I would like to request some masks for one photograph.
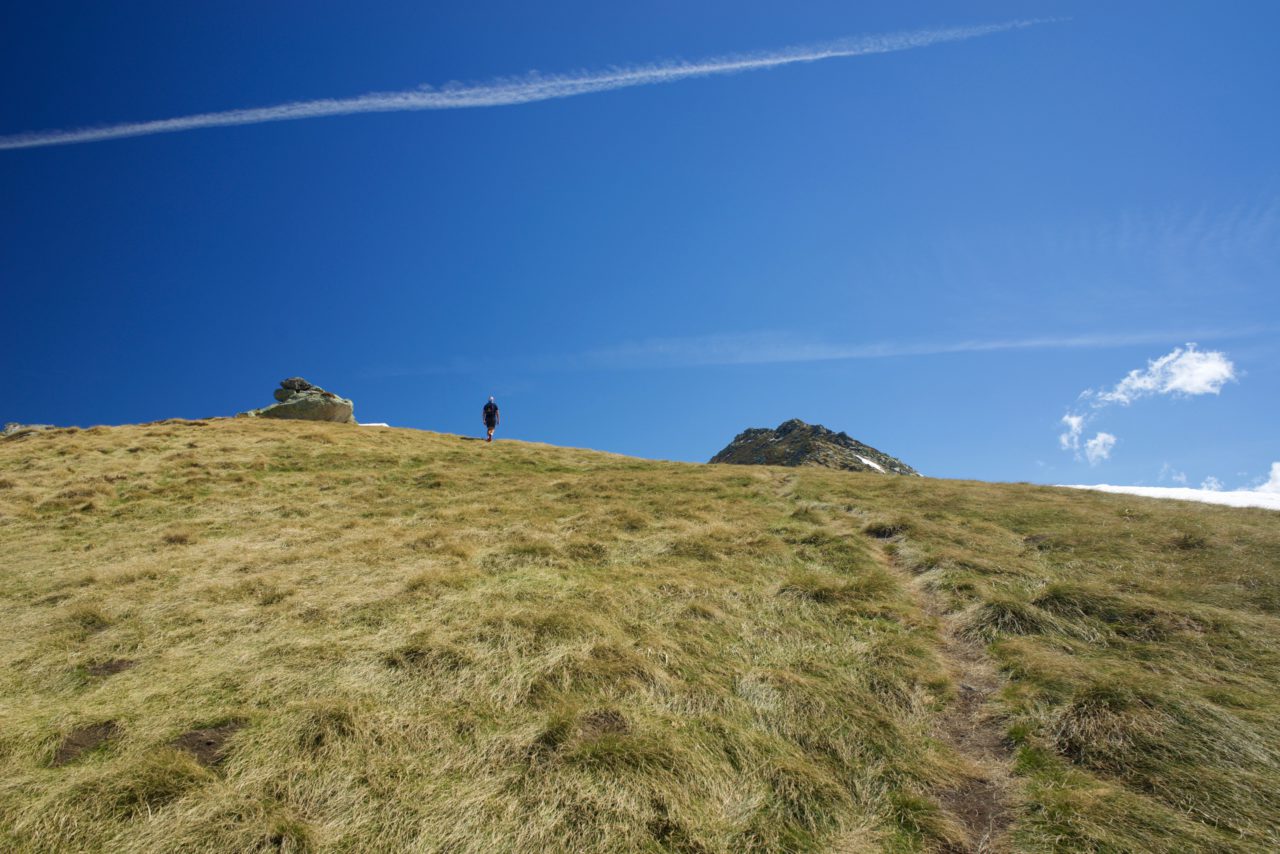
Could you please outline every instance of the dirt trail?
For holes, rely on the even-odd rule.
[[[937,720],[938,735],[970,765],[970,776],[954,787],[936,793],[943,805],[961,821],[968,835],[967,845],[948,850],[957,854],[993,854],[1007,850],[1001,839],[1012,820],[1010,801],[1014,786],[1010,769],[1011,751],[1005,741],[1002,726],[989,714],[988,703],[1001,684],[995,664],[980,645],[957,635],[953,621],[944,613],[935,595],[920,584],[918,579],[892,559],[880,541],[872,541],[871,550],[877,560],[901,578],[921,609],[935,618],[939,627],[939,649],[944,663],[957,689],[957,695]]]
[[[937,735],[967,762],[970,774],[955,786],[935,793],[946,809],[962,823],[968,837],[966,845],[948,848],[943,854],[997,854],[1008,849],[1002,837],[1012,821],[1011,794],[1015,788],[1011,773],[1011,752],[1004,739],[1003,728],[989,713],[988,702],[1002,684],[994,663],[981,646],[960,636],[935,595],[921,584],[911,572],[897,563],[883,545],[890,540],[870,538],[868,542],[872,556],[903,583],[920,609],[934,618],[938,626],[937,646],[943,662],[957,689],[957,696],[937,718]],[[796,474],[788,473],[774,481],[777,496],[794,503]],[[860,524],[850,517],[846,524],[834,524],[841,535],[863,537]]]

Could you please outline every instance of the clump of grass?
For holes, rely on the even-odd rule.
[[[708,534],[694,534],[673,540],[667,550],[671,556],[702,561],[714,561],[720,557],[722,543],[718,537]]]
[[[541,540],[526,540],[509,545],[505,550],[504,555],[517,563],[524,563],[543,564],[553,562],[558,556],[558,550],[554,544]]]
[[[1257,774],[1268,774],[1280,764],[1280,752],[1263,737],[1256,727],[1225,711],[1190,697],[1173,697],[1140,687],[1110,681],[1090,684],[1077,691],[1053,719],[1051,732],[1054,748],[1077,765],[1123,779],[1178,810],[1192,813],[1227,832],[1245,832],[1258,825],[1260,816],[1280,814],[1280,794],[1273,789],[1256,787],[1250,781]]]
[[[324,747],[349,738],[356,733],[357,711],[351,703],[341,700],[310,700],[298,705],[292,712],[296,719],[297,744],[306,751],[317,751]]]
[[[190,529],[184,528],[174,528],[164,533],[161,538],[163,543],[169,545],[189,545],[195,542],[195,535]]]
[[[1132,749],[1138,742],[1158,737],[1165,725],[1152,702],[1129,687],[1114,683],[1098,683],[1080,690],[1056,716],[1052,733],[1053,744],[1058,751],[1073,761],[1100,770],[1123,771],[1123,755]]]
[[[458,567],[434,566],[417,572],[405,580],[403,589],[407,593],[420,593],[462,589],[476,580],[478,573],[469,567]]]
[[[665,681],[659,670],[636,651],[622,644],[607,641],[592,644],[588,647],[563,650],[563,654],[557,655],[529,680],[525,695],[537,702],[579,692],[612,694],[661,684]]]
[[[1036,606],[1053,613],[1065,616],[1096,616],[1109,617],[1114,621],[1119,619],[1124,611],[1116,597],[1095,588],[1069,583],[1057,583],[1049,586],[1034,599]]]
[[[1192,531],[1180,531],[1171,539],[1170,544],[1173,548],[1185,551],[1201,550],[1209,547],[1210,543],[1208,537],[1201,533]]]
[[[612,515],[611,519],[615,527],[620,530],[631,533],[642,532],[649,528],[652,523],[651,517],[631,509],[624,509]]]
[[[608,555],[608,547],[600,541],[581,538],[576,538],[568,543],[565,548],[566,555],[574,560],[583,562],[596,563],[604,561]]]
[[[68,624],[77,630],[86,634],[99,632],[107,628],[111,623],[109,616],[98,606],[85,603],[81,603],[68,607],[64,613],[64,618]]]
[[[439,489],[445,487],[446,483],[445,479],[433,472],[424,472],[415,478],[415,484],[418,488],[425,489]]]
[[[683,610],[683,615],[689,618],[697,620],[717,621],[726,618],[724,612],[713,604],[706,602],[700,602],[696,601],[688,604]]]
[[[791,574],[779,588],[779,595],[798,597],[821,604],[850,603],[865,603],[894,589],[895,583],[886,573],[870,570],[853,578],[812,571],[798,571]]]
[[[294,591],[290,589],[273,585],[267,585],[258,592],[256,599],[258,605],[266,607],[283,601],[293,595]]]
[[[910,524],[908,520],[899,517],[897,518],[874,518],[863,525],[862,532],[867,536],[878,539],[890,539],[908,533],[910,529]]]
[[[275,816],[270,821],[264,833],[251,842],[252,850],[264,849],[270,851],[276,851],[282,854],[307,854],[315,849],[315,837],[309,826],[302,820],[294,816]]]
[[[391,668],[425,670],[441,673],[452,673],[463,669],[471,663],[470,658],[464,649],[453,642],[439,637],[429,632],[420,632],[413,635],[404,642],[383,656],[383,663]]]
[[[167,748],[159,748],[148,754],[127,759],[111,767],[103,773],[88,777],[76,789],[77,800],[84,804],[87,812],[111,819],[130,819],[153,812],[212,779],[212,774],[185,752]]]
[[[816,525],[824,524],[825,518],[821,512],[811,506],[799,506],[790,514],[790,518],[798,522]]]
[[[1062,543],[1049,534],[1043,533],[1026,535],[1023,539],[1023,543],[1030,548],[1039,552],[1048,552],[1058,550],[1064,547]]]
[[[975,604],[965,611],[959,618],[958,633],[968,639],[989,642],[1008,635],[1030,635],[1050,633],[1060,630],[1061,624],[1050,614],[1035,605],[1011,598],[1001,597]]]
[[[921,579],[926,588],[935,592],[952,594],[964,598],[971,598],[979,592],[980,587],[974,574],[966,571],[954,568],[937,568],[921,575]]]
[[[577,769],[611,776],[615,774],[649,774],[660,773],[662,769],[671,767],[676,761],[668,742],[664,739],[643,734],[606,733],[574,742],[565,756],[565,762]]]
[[[1072,618],[1093,618],[1105,624],[1108,629],[1123,637],[1139,639],[1158,639],[1180,631],[1198,632],[1203,630],[1202,624],[1193,618],[1132,597],[1109,593],[1096,587],[1066,583],[1057,583],[1050,586],[1034,600],[1037,606],[1051,613]]]

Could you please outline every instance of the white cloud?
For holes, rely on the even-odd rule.
[[[1085,455],[1091,467],[1102,461],[1109,459],[1112,450],[1117,440],[1117,436],[1104,432],[1099,432],[1085,443]]]
[[[926,30],[847,39],[830,43],[786,48],[774,51],[714,57],[695,62],[672,62],[613,68],[606,71],[558,75],[531,74],[470,85],[449,85],[440,89],[423,88],[342,98],[318,100],[65,131],[46,131],[0,137],[0,150],[88,142],[213,127],[242,125],[340,115],[503,106],[529,103],[638,86],[675,82],[690,78],[737,73],[837,58],[886,53],[964,40],[1030,26],[1050,21],[1024,20],[977,26]]]
[[[1280,462],[1273,462],[1271,466],[1269,480],[1265,483],[1257,487],[1257,491],[1262,492],[1280,495]]]
[[[1187,475],[1183,472],[1176,469],[1167,461],[1163,463],[1158,476],[1160,482],[1167,480],[1184,486],[1188,481]]]
[[[1096,416],[1096,412],[1111,404],[1127,405],[1138,399],[1154,395],[1192,396],[1206,394],[1218,394],[1224,385],[1237,379],[1235,367],[1226,354],[1219,351],[1201,352],[1193,342],[1156,359],[1149,360],[1146,368],[1132,370],[1110,391],[1086,390],[1079,395],[1079,401],[1089,401],[1091,410],[1069,412],[1060,420],[1069,429],[1059,436],[1060,448],[1074,452],[1079,460],[1079,440],[1085,425]],[[1116,438],[1111,434],[1100,432],[1085,444],[1085,455],[1092,466],[1108,458]],[[1161,472],[1161,480],[1168,474],[1178,482],[1185,482],[1185,474],[1169,473],[1167,462]]]
[[[1059,436],[1060,447],[1064,450],[1079,451],[1080,441],[1085,419],[1082,415],[1067,414],[1062,417],[1061,421],[1068,429]]]
[[[1223,490],[1223,485],[1221,481],[1214,476],[1210,475],[1203,480],[1200,487],[1202,490],[1218,492]]]
[[[1091,393],[1096,408],[1112,403],[1127,405],[1136,399],[1158,394],[1189,395],[1218,394],[1224,384],[1237,379],[1234,365],[1221,351],[1200,352],[1193,342],[1151,361],[1146,368],[1132,370],[1111,391]]]

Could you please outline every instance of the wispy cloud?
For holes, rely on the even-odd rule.
[[[1099,431],[1090,439],[1084,441],[1084,429],[1087,419],[1086,415],[1070,414],[1062,416],[1061,422],[1067,429],[1058,436],[1061,449],[1072,452],[1076,460],[1087,460],[1090,466],[1094,466],[1110,458],[1111,452],[1117,441],[1115,434]]]
[[[1085,456],[1091,467],[1110,458],[1111,451],[1117,441],[1117,436],[1104,432],[1098,432],[1094,437],[1085,443]]]
[[[639,86],[670,83],[693,78],[769,69],[787,65],[908,50],[948,42],[955,42],[1051,22],[1047,20],[1019,20],[977,26],[934,29],[851,38],[820,44],[790,47],[772,51],[719,56],[691,62],[676,61],[612,68],[603,71],[550,75],[536,73],[473,84],[450,84],[440,88],[424,87],[401,91],[374,93],[354,97],[316,100],[70,130],[49,130],[0,137],[0,150],[90,142],[199,129],[367,113],[455,109],[517,105]]]
[[[789,332],[731,333],[643,339],[580,352],[521,356],[517,361],[521,370],[549,371],[610,370],[644,370],[699,367],[798,363],[928,356],[1005,351],[1103,349],[1164,342],[1182,337],[1228,338],[1247,337],[1271,331],[1275,328],[1261,326],[1235,329],[1201,330],[1193,334],[1167,331],[1077,335],[1048,335],[1019,338],[980,338],[952,340],[839,343]],[[383,377],[484,372],[510,369],[517,359],[477,362],[473,357],[448,359],[429,367],[372,370],[369,375]]]
[[[709,366],[853,360],[1018,350],[1098,349],[1167,342],[1170,338],[1187,337],[1165,331],[1105,334],[1059,335],[921,341],[838,343],[782,332],[769,332],[646,339],[572,355],[553,356],[541,361],[545,367],[568,368],[611,368],[618,369]],[[1223,338],[1256,334],[1263,328],[1240,330],[1201,330],[1197,337]]]
[[[1061,418],[1061,422],[1067,429],[1059,437],[1060,447],[1064,450],[1079,451],[1086,416],[1067,413]]]

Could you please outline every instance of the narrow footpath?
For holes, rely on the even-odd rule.
[[[1011,773],[1012,751],[1006,743],[1002,726],[992,713],[990,702],[1002,684],[994,662],[980,644],[958,635],[953,616],[946,614],[936,595],[921,583],[917,576],[894,559],[884,545],[894,540],[870,537],[863,533],[860,519],[846,516],[847,524],[836,523],[837,532],[844,536],[864,538],[874,559],[894,575],[913,598],[918,608],[933,619],[937,627],[935,648],[956,689],[956,695],[936,719],[936,735],[965,761],[969,775],[952,788],[934,792],[941,803],[964,827],[968,842],[962,847],[951,847],[943,854],[1001,854],[1009,850],[1003,836],[1013,820],[1011,804],[1015,787]],[[781,475],[775,483],[776,495],[794,503],[796,474]]]
[[[1003,728],[991,713],[989,702],[1002,685],[995,664],[979,644],[962,637],[956,632],[953,619],[944,613],[935,595],[921,584],[911,572],[897,564],[884,548],[881,541],[873,541],[872,550],[877,560],[897,575],[923,611],[933,617],[938,626],[938,651],[958,693],[937,720],[938,736],[964,758],[969,766],[970,776],[955,787],[936,793],[944,806],[963,823],[968,835],[968,846],[953,850],[955,854],[993,854],[1007,850],[1001,838],[1013,819],[1009,806],[1014,786],[1010,769],[1012,752],[1005,741]]]

